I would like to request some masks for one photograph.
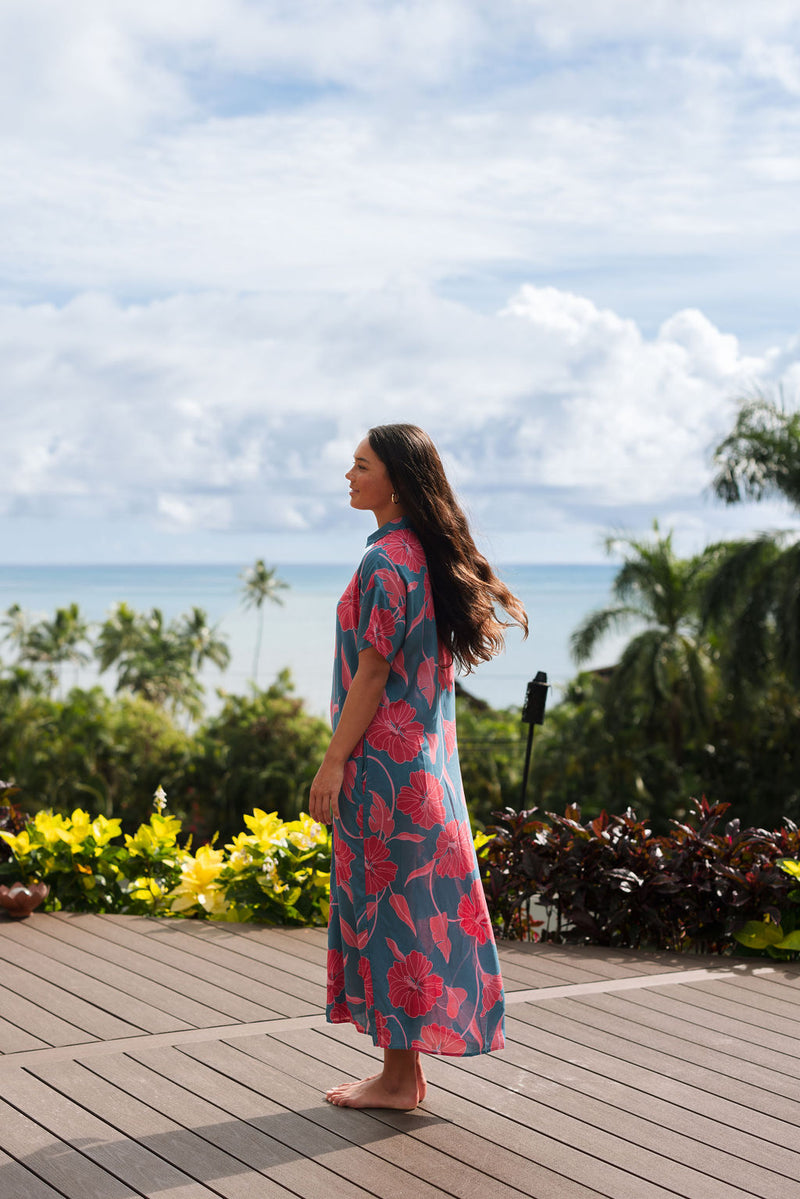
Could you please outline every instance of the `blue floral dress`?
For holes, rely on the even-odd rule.
[[[454,674],[451,656],[439,645],[425,555],[419,540],[404,518],[387,523],[368,538],[366,553],[339,603],[331,712],[335,729],[362,650],[371,645],[392,665],[385,690],[374,718],[347,762],[338,818],[333,821],[333,863],[328,941],[328,1021],[353,1023],[379,1046],[461,1056],[503,1048],[504,995],[497,954],[476,860],[462,788],[456,742]]]

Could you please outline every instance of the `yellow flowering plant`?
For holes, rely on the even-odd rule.
[[[164,812],[166,796],[159,786],[150,820],[122,839],[120,820],[91,815],[79,808],[70,815],[42,810],[19,833],[0,832],[12,856],[10,865],[23,882],[41,881],[50,884],[48,909],[181,916],[240,921],[257,920],[273,923],[318,924],[327,923],[330,874],[330,835],[307,815],[286,823],[275,813],[259,809],[244,817],[246,828],[221,850],[208,843],[192,852],[190,842],[180,845],[181,820]]]
[[[94,817],[82,809],[75,809],[70,816],[46,810],[39,811],[23,830],[15,835],[0,833],[10,850],[23,881],[41,881],[49,884],[51,894],[48,907],[96,911],[119,910],[122,849],[110,843],[121,833],[120,821],[101,815]]]
[[[329,905],[331,844],[329,831],[304,813],[295,821],[282,822],[276,813],[255,809],[252,816],[243,816],[249,832],[238,834],[225,848],[229,854],[218,876],[217,884],[224,893],[228,905],[223,918],[234,920],[255,920],[273,923],[298,925],[327,924]]]

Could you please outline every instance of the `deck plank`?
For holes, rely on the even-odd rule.
[[[717,1119],[702,1111],[703,1096],[687,1085],[670,1087],[661,1075],[642,1069],[636,1078],[624,1080],[612,1075],[612,1062],[606,1058],[608,1068],[604,1073],[602,1063],[595,1060],[585,1065],[545,1050],[537,1043],[530,1027],[519,1022],[509,1021],[506,1049],[498,1060],[520,1067],[526,1074],[520,1085],[533,1088],[533,1094],[548,1103],[553,1095],[562,1103],[578,1104],[581,1096],[600,1101],[624,1123],[627,1115],[648,1121],[668,1134],[673,1132],[715,1148],[724,1145],[727,1153],[770,1171],[793,1171],[798,1165],[797,1154],[774,1142],[775,1122],[764,1119],[760,1136],[725,1122],[726,1108],[717,1111]],[[575,1092],[578,1098],[565,1101],[563,1089]],[[577,1111],[588,1111],[592,1108],[575,1107]]]
[[[325,1007],[326,993],[324,970],[285,954],[273,956],[268,946],[251,946],[236,935],[209,924],[186,921],[162,922],[147,935],[168,949],[179,949],[228,970],[233,974],[259,981],[272,988],[270,1007],[281,1014],[294,1016],[318,1012]],[[300,969],[291,969],[296,961]]]
[[[171,1199],[214,1199],[216,1193],[171,1163],[170,1154],[180,1155],[180,1146],[173,1145],[173,1138],[146,1137],[141,1142],[127,1136],[111,1123],[117,1108],[108,1109],[101,1105],[103,1120],[84,1104],[92,1102],[86,1093],[70,1096],[70,1072],[83,1071],[77,1062],[40,1066],[41,1072],[51,1077],[49,1082],[19,1070],[10,1091],[11,1101],[17,1106],[23,1104],[26,1110],[35,1112],[37,1122],[69,1144],[79,1147],[81,1154],[139,1194],[147,1196],[167,1191]]]
[[[0,1150],[0,1195],[12,1199],[63,1199],[63,1192],[57,1191],[46,1182]]]
[[[735,1036],[735,1026],[727,1037],[711,1033],[697,1025],[687,1025],[680,1019],[657,1015],[646,1021],[639,1016],[641,1009],[635,1009],[620,996],[607,994],[560,1001],[575,1018],[582,1020],[580,1009],[587,1008],[607,1032],[648,1046],[652,1049],[696,1065],[708,1071],[710,1076],[735,1077],[754,1088],[800,1102],[800,1084],[796,1073],[783,1073],[790,1067],[786,1060],[766,1049],[757,1053]]]
[[[0,1054],[4,1054],[27,1051],[44,1048],[47,1044],[25,1030],[24,1024],[20,1025],[11,1022],[0,1016]],[[0,1011],[4,1011],[1,998],[0,1000]],[[26,1005],[28,1011],[33,1005]]]
[[[7,959],[2,964],[2,985],[22,999],[31,999],[43,1012],[52,1014],[59,1026],[66,1022],[93,1038],[106,1039],[141,1034],[142,1028],[121,1019],[82,993],[84,980],[78,979],[76,984],[64,970],[56,972],[48,967],[45,959],[39,959],[39,972],[26,970]],[[118,1000],[113,992],[105,1000],[115,1006]],[[39,1031],[38,1035],[54,1044],[59,1043]],[[0,935],[0,956],[2,955],[4,936]]]
[[[636,1170],[630,1162],[622,1169],[599,1156],[541,1132],[538,1126],[512,1113],[513,1097],[497,1088],[481,1085],[482,1080],[464,1078],[450,1060],[430,1058],[425,1063],[430,1085],[429,1096],[418,1110],[420,1114],[434,1113],[438,1120],[447,1120],[471,1134],[505,1146],[527,1160],[530,1169],[546,1172],[534,1194],[544,1196],[561,1194],[557,1187],[567,1181],[574,1187],[584,1187],[583,1194],[595,1192],[613,1199],[661,1199],[676,1192],[652,1182],[648,1176],[644,1151],[639,1154],[641,1170]],[[323,1083],[328,1085],[342,1075],[358,1078],[375,1069],[377,1058],[360,1047],[365,1039],[350,1026],[340,1025],[296,1034],[288,1044],[284,1038],[285,1049],[294,1059],[293,1072],[304,1075],[311,1085],[320,1085],[319,1061],[323,1059],[332,1072]],[[240,1040],[236,1045],[266,1062],[273,1051],[269,1045],[255,1041],[249,1044]],[[320,1034],[331,1044],[323,1050],[319,1045]],[[263,1040],[271,1042],[281,1035],[277,1033]],[[488,1154],[495,1151],[487,1145]]]
[[[143,918],[105,917],[92,914],[59,913],[57,917],[60,923],[67,921],[91,933],[98,939],[124,950],[131,950],[141,959],[166,965],[179,973],[186,987],[194,991],[206,984],[230,993],[233,988],[237,995],[261,1008],[264,1013],[259,1019],[286,1016],[290,1007],[292,1014],[309,1014],[319,1009],[317,1005],[308,1005],[308,1010],[296,1011],[298,1000],[255,977],[233,968],[239,964],[222,950],[221,965],[212,954],[199,955],[196,944],[188,941],[186,949],[176,945],[174,939],[167,943],[147,934],[153,925],[163,930],[163,923]],[[262,970],[264,976],[273,977],[275,971]]]
[[[308,1158],[345,1179],[356,1179],[363,1188],[391,1199],[404,1199],[411,1193],[424,1199],[436,1199],[440,1194],[429,1171],[431,1164],[414,1161],[412,1166],[401,1142],[405,1138],[383,1132],[365,1113],[346,1113],[355,1116],[357,1121],[337,1121],[318,1090],[301,1086],[279,1069],[275,1055],[267,1062],[256,1062],[248,1055],[219,1042],[185,1047],[165,1061],[154,1055],[137,1053],[136,1060],[165,1075],[169,1082],[162,1089],[161,1102],[171,1102],[168,1086],[177,1084],[210,1097],[230,1117],[247,1125],[251,1136],[270,1136],[279,1147],[283,1160],[297,1162]],[[312,1196],[329,1193],[332,1185],[341,1186],[335,1178],[304,1192]],[[290,1184],[300,1188],[308,1174],[305,1166]],[[378,1157],[372,1150],[376,1138],[381,1148]],[[399,1143],[393,1149],[385,1147],[390,1138]],[[358,1124],[359,1136],[355,1140],[353,1123]]]
[[[232,988],[233,977],[228,973],[225,986],[213,983],[207,970],[204,974],[187,974],[180,969],[174,952],[166,951],[169,962],[141,950],[146,946],[153,950],[152,942],[134,936],[118,937],[100,936],[95,929],[102,928],[106,934],[114,925],[99,920],[94,929],[76,920],[61,919],[56,929],[49,925],[52,941],[98,957],[145,981],[138,984],[139,994],[155,1005],[157,999],[167,1005],[167,1009],[182,1017],[195,1027],[217,1025],[227,1018],[243,1022],[254,1022],[276,1017],[277,1013],[265,1005],[251,1000]],[[185,960],[194,961],[189,955],[184,955]]]
[[[59,1129],[57,1133],[48,1128],[46,1116],[42,1119],[42,1107],[47,1101],[47,1094],[41,1090],[32,1097],[29,1091],[21,1092],[19,1087],[10,1087],[7,1075],[3,1084],[7,1092],[6,1100],[0,1100],[0,1124],[5,1151],[28,1172],[66,1199],[133,1199],[143,1196],[142,1191],[129,1185],[112,1172],[106,1170],[82,1150],[85,1139],[78,1136],[74,1144],[69,1143],[58,1120]],[[15,1199],[14,1192],[2,1190],[3,1197]],[[18,1071],[14,1077],[26,1082],[22,1072]],[[35,1121],[26,1113],[30,1109],[36,1112]],[[40,1198],[34,1188],[36,1199]],[[14,1104],[22,1106],[20,1111]]]
[[[785,1042],[791,1040],[792,1028],[800,1017],[800,1004],[796,1007],[794,1020],[784,1019],[770,1029],[773,1037],[781,1046],[770,1047],[749,1041],[750,1029],[758,1035],[759,1029],[755,1022],[757,1010],[749,1006],[750,1020],[728,1019],[726,1026],[720,1029],[703,1018],[706,1009],[693,1003],[693,988],[689,986],[673,987],[662,1006],[632,1002],[628,995],[593,996],[595,1010],[602,1010],[651,1032],[656,1031],[703,1049],[738,1059],[742,1062],[796,1079],[798,1075],[797,1055],[785,1052]],[[765,1085],[767,1077],[759,1071],[757,1085]],[[693,1011],[697,1014],[690,1019],[687,1013]],[[800,1101],[800,1086],[795,1093]],[[674,1006],[678,1001],[681,1005],[680,1011]]]
[[[439,1180],[445,1189],[434,1193],[490,1195],[541,1194],[558,1194],[560,1199],[578,1199],[579,1192],[555,1190],[553,1184],[567,1181],[503,1147],[470,1137],[448,1120],[418,1108],[414,1113],[387,1113],[383,1111],[352,1111],[324,1103],[321,1088],[325,1074],[325,1054],[336,1054],[336,1048],[314,1041],[314,1053],[324,1056],[310,1059],[296,1047],[269,1037],[219,1044],[186,1047],[186,1054],[238,1079],[263,1095],[300,1107],[304,1115],[335,1136],[382,1159],[377,1180],[389,1177],[386,1163],[419,1176],[410,1189],[416,1195],[422,1185],[428,1195]],[[409,1193],[409,1173],[402,1174],[400,1188],[392,1187],[392,1196],[402,1199]],[[436,1128],[445,1135],[431,1140],[426,1134]],[[542,1189],[528,1189],[537,1181],[542,1182]],[[409,1151],[408,1138],[413,1138],[414,1149]]]
[[[679,1054],[662,1052],[654,1047],[647,1036],[633,1037],[627,1028],[623,1034],[612,1033],[606,1026],[601,1012],[593,1022],[581,1022],[566,1006],[571,1000],[554,1001],[548,1000],[542,1003],[521,1005],[513,1010],[514,1018],[526,1022],[544,1036],[549,1032],[557,1034],[562,1043],[562,1051],[568,1056],[579,1051],[577,1047],[598,1050],[614,1064],[620,1078],[628,1065],[657,1071],[663,1079],[693,1086],[713,1103],[719,1100],[729,1100],[731,1104],[738,1105],[748,1117],[759,1114],[769,1119],[800,1127],[800,1105],[780,1095],[753,1087],[739,1079],[699,1065]]]
[[[42,1007],[36,1001],[40,996],[35,980],[31,979],[30,994],[24,996],[10,990],[4,986],[0,986],[0,1011],[5,1019],[18,1028],[24,1030],[43,1045],[68,1045],[96,1040],[93,1036]],[[13,1051],[4,1036],[0,1036],[0,1054]],[[3,967],[0,976],[5,977],[5,967]]]
[[[37,927],[32,924],[17,924],[11,931],[9,939],[19,952],[41,955],[48,962],[50,971],[68,969],[74,977],[80,974],[89,980],[93,994],[98,992],[98,987],[106,987],[127,997],[128,1019],[153,1032],[174,1031],[178,1020],[181,1027],[217,1026],[233,1019],[228,1013],[205,1006],[183,991],[162,985],[154,976],[155,971],[140,973],[114,961],[114,954],[110,947],[87,948],[78,941],[77,930],[71,930],[69,924],[57,931],[49,921],[46,926]],[[61,936],[44,932],[45,927]],[[262,1017],[260,1013],[252,1016],[253,1021]]]
[[[645,989],[627,992],[625,997],[628,1002],[649,1012],[660,1012],[666,1015],[673,1015],[689,1024],[695,1024],[729,1037],[732,1024],[729,1016],[718,1012],[713,1004],[708,1002],[709,996],[696,992],[687,994],[687,987],[683,984],[679,987]],[[800,1040],[787,1038],[785,1021],[776,1032],[766,1028],[760,1024],[738,1020],[735,1025],[737,1038],[743,1042],[794,1058],[800,1057]]]

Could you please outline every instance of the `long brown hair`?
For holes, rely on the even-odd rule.
[[[425,551],[434,604],[439,639],[451,653],[457,665],[468,673],[481,662],[489,660],[503,649],[505,629],[516,623],[528,634],[528,619],[523,605],[495,574],[485,557],[477,550],[465,516],[454,495],[433,442],[423,430],[411,424],[393,424],[374,427],[368,431],[369,445],[384,465],[400,502]],[[495,615],[495,605],[501,606],[512,619],[504,622]]]

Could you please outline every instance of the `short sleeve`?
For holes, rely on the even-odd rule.
[[[405,581],[394,565],[386,559],[368,556],[362,564],[361,581],[360,614],[357,635],[357,649],[359,653],[368,646],[373,647],[384,658],[391,663],[401,647],[405,638],[407,597]]]

